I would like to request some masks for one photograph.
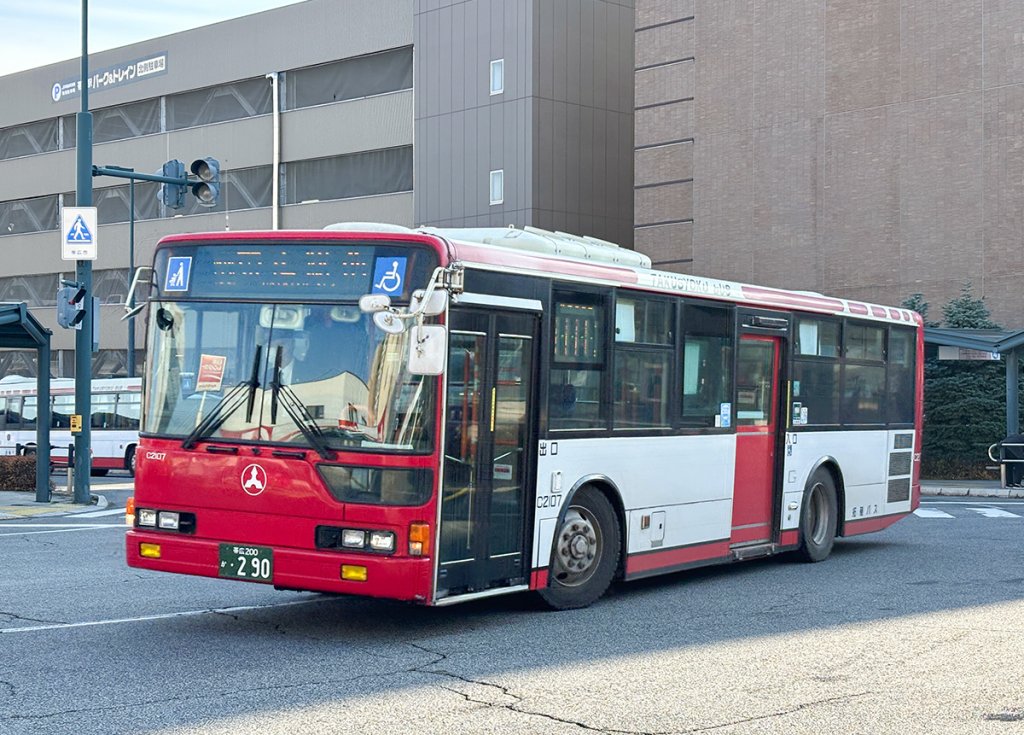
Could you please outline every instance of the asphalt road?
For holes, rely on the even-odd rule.
[[[0,734],[201,733],[740,733],[900,733],[1024,733],[1024,502],[948,500],[924,503],[930,517],[913,516],[880,534],[839,542],[831,559],[815,566],[767,559],[623,585],[588,610],[548,613],[529,594],[442,609],[275,591],[263,586],[130,570],[123,564],[123,529],[119,515],[0,522]]]

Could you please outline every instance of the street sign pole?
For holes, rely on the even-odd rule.
[[[76,279],[87,295],[84,304],[85,313],[80,329],[75,332],[75,413],[82,417],[82,430],[75,435],[74,492],[73,503],[86,504],[90,502],[89,482],[91,471],[91,394],[93,321],[95,317],[92,296],[92,260],[77,260],[76,265]],[[81,109],[76,118],[77,149],[76,190],[76,207],[92,207],[92,158],[93,128],[88,97],[88,0],[82,0],[81,39],[82,43],[81,60]],[[40,370],[49,370],[49,365],[40,366]]]

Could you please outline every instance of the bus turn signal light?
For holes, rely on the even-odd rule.
[[[130,527],[134,526],[135,516],[135,503],[134,496],[130,496],[126,501],[125,516],[125,524]]]
[[[159,544],[149,543],[140,543],[139,548],[139,552],[140,556],[147,558],[157,559],[161,558],[161,547]]]
[[[367,569],[365,566],[344,564],[341,568],[341,578],[345,580],[364,582],[368,579]]]
[[[409,556],[424,556],[429,554],[430,548],[430,526],[426,523],[412,523],[409,528]]]

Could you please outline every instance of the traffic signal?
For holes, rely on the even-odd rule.
[[[185,166],[183,162],[175,158],[163,164],[162,175],[171,178],[180,179],[184,182],[179,184],[161,183],[160,197],[164,205],[172,209],[181,209],[185,203],[185,195],[187,190]]]
[[[192,186],[192,192],[201,206],[212,207],[218,203],[220,188],[220,167],[218,159],[207,157],[192,162],[190,170],[198,179]]]
[[[81,329],[81,323],[85,315],[83,299],[86,293],[86,289],[76,286],[63,286],[58,289],[57,296],[57,320],[60,327],[68,329]]]

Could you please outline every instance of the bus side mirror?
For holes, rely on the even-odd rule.
[[[429,297],[424,302],[424,297],[427,293],[423,290],[417,290],[413,292],[410,312],[421,312],[425,316],[435,316],[443,313],[447,307],[448,301],[448,292],[442,289],[436,289],[429,292]]]
[[[150,279],[155,272],[153,268],[148,266],[139,266],[136,269],[127,295],[123,306],[126,313],[121,318],[122,321],[132,318],[144,309],[147,301],[143,301],[139,304],[135,304],[135,293],[142,279],[144,273],[150,273]]]
[[[408,364],[409,372],[414,375],[440,375],[444,370],[447,351],[447,333],[445,327],[440,325],[414,325],[410,330]]]
[[[359,298],[359,308],[362,312],[371,314],[383,311],[389,308],[391,304],[390,298],[384,294],[365,294]]]

